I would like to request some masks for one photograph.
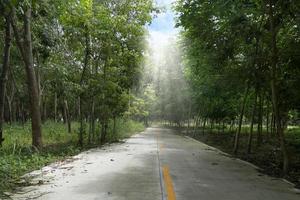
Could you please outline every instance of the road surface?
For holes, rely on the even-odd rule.
[[[189,138],[178,135],[172,130],[157,128],[149,128],[144,132],[133,137],[120,144],[113,144],[100,149],[90,150],[62,163],[56,163],[30,174],[35,176],[34,180],[38,185],[24,188],[17,194],[13,195],[13,199],[34,199],[57,200],[162,200],[268,200],[299,200],[300,196],[292,186],[284,181],[260,174],[254,167],[244,162],[225,155],[221,152],[204,144]]]

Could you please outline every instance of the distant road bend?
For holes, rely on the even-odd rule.
[[[73,160],[59,164],[54,164],[32,173],[37,175],[35,181],[45,184],[23,188],[21,193],[13,195],[13,199],[80,200],[195,200],[299,200],[300,196],[290,184],[278,179],[260,174],[253,166],[239,160],[231,158],[208,146],[192,139],[178,135],[173,130],[158,128],[148,128],[146,131],[129,139],[124,143],[107,146],[101,149],[94,149],[76,156]]]

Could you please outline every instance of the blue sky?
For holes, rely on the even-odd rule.
[[[154,65],[154,69],[161,66],[162,61],[164,60],[165,52],[168,47],[169,43],[174,41],[174,38],[176,38],[178,31],[175,27],[174,14],[171,8],[173,2],[177,0],[156,0],[157,3],[159,7],[165,7],[164,12],[161,13],[155,18],[150,26],[148,26],[149,34],[149,36],[147,40],[149,49],[151,50],[151,55],[150,59],[151,59]]]
[[[164,34],[171,34],[177,31],[174,29],[175,23],[174,18],[174,14],[171,8],[171,4],[176,0],[156,0],[157,4],[161,7],[163,7],[165,8],[165,12],[160,13],[154,20],[150,26],[149,27],[149,31],[152,32],[158,32]]]
[[[164,12],[161,13],[155,18],[150,26],[148,26],[149,34],[148,43],[155,54],[160,54],[160,51],[169,43],[170,39],[176,37],[178,30],[174,28],[175,24],[174,17],[175,15],[171,8],[172,7],[172,3],[177,0],[156,0],[157,3],[159,7],[164,7]]]

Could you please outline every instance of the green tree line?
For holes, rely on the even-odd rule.
[[[85,143],[90,143],[97,139],[96,134],[100,136],[100,142],[105,143],[108,125],[111,121],[115,122],[117,118],[126,115],[136,115],[137,113],[127,111],[134,105],[132,100],[134,96],[132,89],[138,84],[145,51],[146,24],[151,22],[155,9],[152,0],[18,0],[0,0],[0,38],[0,51],[2,56],[0,60],[1,69],[0,82],[0,147],[5,140],[3,133],[3,123],[24,123],[31,120],[32,130],[32,145],[38,149],[43,148],[43,137],[41,124],[47,120],[63,121],[68,128],[68,132],[72,132],[71,122],[76,120],[80,123],[78,143],[81,147]],[[101,125],[101,133],[95,133],[96,124]],[[145,112],[139,110],[135,112]]]
[[[299,123],[300,82],[300,2],[296,0],[248,0],[244,1],[222,0],[211,1],[207,0],[195,0],[191,1],[179,0],[174,7],[177,13],[177,26],[181,28],[181,40],[183,51],[183,62],[185,66],[186,79],[190,86],[193,104],[193,115],[204,128],[208,122],[229,125],[237,124],[234,141],[234,153],[239,152],[239,144],[242,127],[245,121],[251,126],[248,135],[248,153],[251,153],[254,133],[254,125],[257,124],[257,146],[261,145],[267,138],[272,137],[278,138],[282,155],[283,171],[288,174],[290,160],[285,135],[287,125],[293,123]]]

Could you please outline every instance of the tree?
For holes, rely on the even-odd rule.
[[[299,17],[295,9],[299,8],[297,1],[270,0],[266,1],[213,1],[177,1],[175,8],[178,14],[177,25],[183,28],[181,35],[183,36],[185,56],[185,66],[189,72],[187,77],[195,97],[195,103],[203,113],[203,119],[207,116],[214,122],[216,116],[210,116],[214,113],[220,114],[220,107],[229,110],[231,105],[234,112],[223,113],[223,118],[235,119],[239,115],[239,124],[236,134],[234,145],[234,152],[238,151],[240,133],[242,125],[244,112],[250,109],[245,97],[242,101],[242,91],[249,91],[251,97],[253,93],[257,93],[259,110],[255,113],[256,99],[252,114],[252,128],[256,114],[258,120],[257,141],[258,146],[263,143],[263,120],[264,102],[268,105],[272,103],[273,107],[272,112],[275,117],[276,131],[280,144],[283,160],[283,173],[288,173],[289,158],[284,133],[288,120],[287,113],[297,107],[297,103],[292,103],[288,97],[293,94],[297,97],[292,88],[299,79],[294,76],[298,73],[294,64],[299,60],[294,56],[295,52],[289,51],[290,47],[298,44],[299,32]],[[252,129],[248,141],[248,153],[251,150]],[[242,102],[242,109],[238,112],[237,102]],[[227,101],[220,101],[224,96]],[[218,84],[217,92],[213,91]],[[234,104],[224,104],[228,101]],[[223,95],[224,92],[231,95]],[[246,84],[249,88],[245,90]],[[211,96],[207,96],[208,91]]]
[[[89,144],[95,135],[96,120],[103,127],[102,142],[105,142],[106,128],[111,121],[123,116],[128,109],[130,90],[138,83],[141,72],[140,67],[143,60],[145,48],[143,44],[146,33],[146,24],[151,22],[154,5],[151,0],[147,1],[142,0],[114,1],[71,0],[65,1],[55,0],[47,1],[1,1],[1,10],[5,11],[2,20],[11,13],[10,22],[16,43],[12,44],[11,63],[9,70],[5,71],[7,64],[4,64],[2,77],[9,78],[5,87],[5,78],[3,78],[1,93],[6,99],[2,104],[9,109],[4,109],[3,121],[26,123],[31,112],[33,147],[42,148],[41,117],[44,121],[52,119],[59,123],[62,118],[69,131],[72,132],[71,121],[78,120],[80,124],[78,143],[82,146],[86,137],[85,123],[89,122]],[[25,76],[27,80],[28,92],[24,92]],[[25,74],[20,66],[21,61],[25,67]],[[4,29],[1,24],[1,36]],[[2,47],[8,47],[0,41]],[[16,52],[15,44],[20,55]]]
[[[9,12],[7,15],[6,13],[4,17],[5,19],[5,26],[4,24],[5,30],[4,46],[3,51],[3,63],[1,71],[0,88],[0,146],[2,146],[2,142],[4,141],[3,134],[4,111],[6,85],[8,76],[8,72],[10,63],[10,58],[11,40],[12,34],[10,21],[11,19],[11,15]]]
[[[31,16],[32,12],[31,5],[25,5],[23,9],[24,9],[23,20],[23,33],[24,41],[22,41],[19,34],[19,30],[16,23],[16,9],[14,6],[12,9],[12,19],[11,24],[13,28],[16,41],[19,50],[24,64],[27,77],[28,91],[30,98],[31,115],[32,131],[32,145],[38,149],[42,147],[42,137],[41,122],[41,118],[39,104],[39,97],[37,85],[36,76],[34,69],[33,57],[31,31]]]

